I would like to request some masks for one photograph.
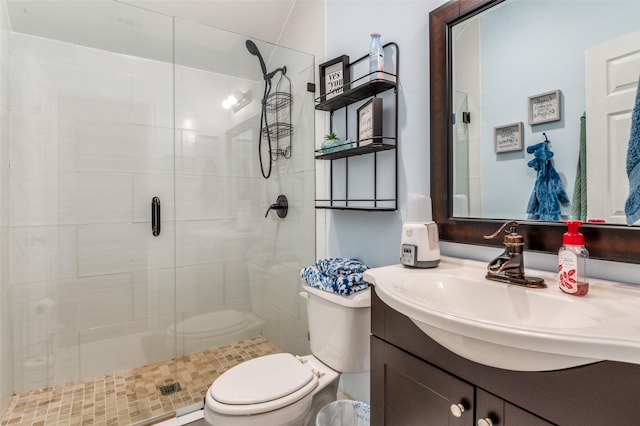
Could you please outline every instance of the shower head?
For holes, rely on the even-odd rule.
[[[253,55],[258,57],[263,75],[263,77],[266,81],[267,77],[267,72],[265,63],[263,58],[255,43],[251,40],[246,40],[246,46],[249,53]]]
[[[246,46],[249,52],[253,55],[261,56],[260,55],[260,53],[255,43],[251,40],[246,40]]]

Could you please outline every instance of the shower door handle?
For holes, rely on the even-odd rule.
[[[151,212],[152,232],[153,236],[159,236],[161,229],[161,206],[159,197],[155,196],[157,197],[153,197],[151,204]]]

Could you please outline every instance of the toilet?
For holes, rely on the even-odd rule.
[[[242,363],[230,369],[217,378],[207,391],[205,399],[204,418],[208,424],[230,426],[280,425],[287,426],[313,425],[318,411],[327,404],[336,400],[338,384],[341,373],[362,373],[370,370],[370,353],[369,349],[371,288],[346,296],[334,294],[304,285],[300,296],[306,299],[311,349],[312,355],[298,356],[286,353],[280,353],[259,357]]]

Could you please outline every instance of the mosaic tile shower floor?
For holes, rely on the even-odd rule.
[[[183,390],[167,396],[160,395],[159,386],[173,383],[173,360],[149,365],[142,367],[64,384],[20,394],[14,396],[2,419],[0,425],[31,425],[35,426],[56,425],[127,425],[161,415],[202,401],[207,390],[213,380],[225,371],[241,362],[260,356],[280,352],[276,346],[261,336],[258,336],[227,345],[182,357],[176,360],[178,381]]]

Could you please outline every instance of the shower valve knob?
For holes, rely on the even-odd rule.
[[[281,194],[277,198],[276,203],[272,204],[267,210],[265,214],[265,219],[271,210],[276,210],[278,217],[283,218],[287,216],[288,210],[288,202],[287,197]]]

